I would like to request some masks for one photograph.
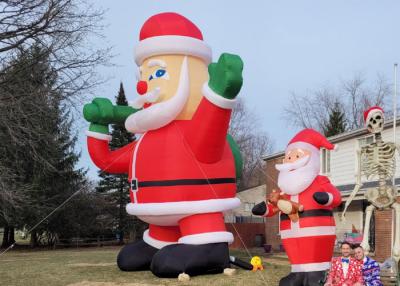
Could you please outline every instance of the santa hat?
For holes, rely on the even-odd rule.
[[[364,111],[364,123],[366,124],[372,116],[373,115],[377,113],[381,113],[382,116],[384,116],[384,112],[382,108],[378,106],[374,106],[368,109],[369,110]]]
[[[287,151],[298,148],[308,150],[312,152],[319,152],[320,148],[324,148],[328,150],[337,150],[338,146],[333,144],[329,142],[325,136],[318,132],[312,129],[304,129],[295,135],[289,143],[286,149]]]
[[[204,60],[207,64],[211,62],[212,56],[211,48],[203,41],[203,35],[197,26],[188,19],[179,14],[170,12],[157,14],[149,18],[143,25],[141,29],[139,39],[140,41],[135,50],[135,60],[137,65],[141,65],[144,59],[156,55],[178,54],[195,56]]]

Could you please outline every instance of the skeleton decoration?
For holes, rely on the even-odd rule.
[[[348,207],[362,186],[361,178],[363,175],[369,180],[375,177],[378,181],[378,187],[368,189],[365,196],[370,204],[366,209],[366,216],[362,243],[361,244],[367,255],[370,249],[369,236],[370,224],[373,211],[377,210],[394,209],[396,225],[395,230],[395,237],[392,254],[397,263],[400,259],[400,204],[396,202],[397,192],[397,187],[387,183],[395,176],[395,152],[398,148],[393,142],[385,142],[382,140],[381,133],[384,123],[384,115],[383,110],[379,107],[375,106],[364,112],[364,119],[367,130],[374,135],[374,142],[362,147],[357,152],[357,160],[358,166],[357,170],[355,187],[346,203],[342,216],[343,220]]]

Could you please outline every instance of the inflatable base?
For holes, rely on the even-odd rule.
[[[314,271],[310,272],[293,272],[291,273],[287,276],[281,279],[279,283],[279,286],[317,286],[324,285],[320,283],[325,279],[325,271]]]

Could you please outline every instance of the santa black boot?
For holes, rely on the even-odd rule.
[[[158,250],[158,249],[146,243],[142,240],[134,243],[126,244],[120,251],[117,258],[117,264],[120,270],[125,271],[136,271],[149,270],[152,259]]]
[[[291,272],[290,274],[285,277],[282,278],[279,283],[279,286],[305,286],[304,281],[305,277],[304,272]],[[307,286],[309,286],[308,283]]]
[[[184,244],[176,244],[167,246],[158,251],[154,256],[150,268],[153,274],[159,277],[166,278],[176,278],[180,273],[185,273],[191,276],[206,274],[222,273],[224,269],[230,267],[228,243],[211,243],[209,244],[198,245]]]
[[[305,272],[305,281],[304,285],[315,286],[319,286],[324,284],[326,276],[326,271],[312,271],[310,272]]]

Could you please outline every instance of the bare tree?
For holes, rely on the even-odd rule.
[[[262,156],[272,151],[273,147],[273,142],[267,134],[261,130],[258,117],[253,113],[249,111],[242,99],[238,99],[238,102],[233,112],[229,133],[234,138],[240,149],[243,159],[243,170],[241,179],[239,181],[239,190],[241,190],[258,185],[263,184],[265,180]]]
[[[25,146],[26,151],[32,153],[33,158],[39,162],[43,159],[37,149],[39,145],[34,141],[46,136],[40,132],[46,128],[36,128],[46,123],[45,117],[39,122],[32,121],[34,114],[42,114],[46,117],[47,100],[37,100],[41,98],[53,98],[69,108],[74,107],[74,103],[78,102],[101,81],[96,72],[97,67],[108,62],[109,48],[94,48],[92,42],[97,37],[101,37],[101,25],[103,12],[82,0],[0,0],[0,111],[0,127],[14,145],[19,146]],[[31,84],[26,84],[28,77]],[[25,57],[23,64],[20,60]],[[46,77],[40,76],[46,73]]]
[[[97,65],[107,63],[107,58],[109,54],[109,49],[102,47],[97,49],[92,46],[91,41],[96,37],[101,37],[100,32],[102,28],[101,24],[103,12],[82,0],[0,0],[0,62],[5,73],[8,68],[12,68],[11,64],[15,59],[18,53],[29,48],[35,44],[48,54],[52,66],[58,74],[57,83],[53,89],[62,90],[65,99],[73,99],[70,95],[83,94],[101,81],[95,71]],[[0,104],[5,104],[13,97],[19,97],[24,95],[4,95],[0,96]],[[0,85],[6,83],[0,81]]]
[[[325,128],[329,120],[329,116],[335,104],[339,104],[343,110],[345,115],[345,120],[348,130],[352,130],[363,126],[363,111],[369,107],[376,105],[380,106],[384,108],[388,101],[391,90],[391,86],[383,75],[378,74],[374,83],[370,86],[362,74],[356,73],[351,79],[341,81],[337,87],[325,86],[319,89],[308,91],[304,96],[293,92],[289,99],[289,104],[284,109],[284,119],[293,126],[304,128],[313,128],[322,132]]]
[[[289,105],[284,110],[284,117],[286,121],[295,126],[303,128],[313,128],[318,130],[322,130],[328,120],[328,116],[330,111],[338,100],[338,96],[328,87],[326,86],[317,90],[309,91],[304,95],[299,95],[293,92],[289,99]]]

